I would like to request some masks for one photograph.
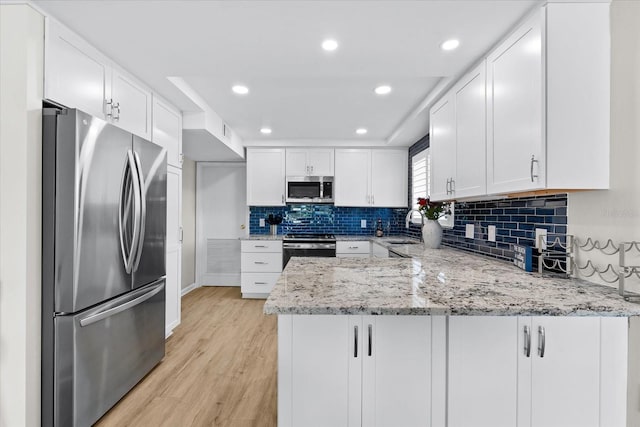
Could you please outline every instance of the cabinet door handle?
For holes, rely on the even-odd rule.
[[[312,175],[314,172],[314,168],[315,167],[311,166],[311,171]]]
[[[358,326],[354,326],[354,358],[357,358],[358,356]]]
[[[370,204],[370,196],[368,195],[366,195],[367,204]]]
[[[531,348],[531,335],[529,326],[524,326],[524,353],[527,358],[531,357],[530,356]]]
[[[534,175],[533,171],[534,167],[534,163],[539,163],[539,161],[535,159],[535,155],[532,155],[531,157],[530,168],[530,172],[531,182],[534,182],[534,178],[538,178],[538,174]]]
[[[376,203],[375,202],[374,195],[371,195],[371,203],[372,205]]]
[[[105,100],[105,113],[107,117],[112,117],[113,113],[113,100],[111,99],[107,99],[109,100]]]
[[[372,356],[372,326],[370,323],[368,326],[368,356]]]
[[[449,195],[450,193],[450,179],[447,179],[446,186],[446,194]]]
[[[546,344],[546,337],[545,328],[541,326],[539,326],[538,331],[539,339],[538,348],[538,352],[540,357],[543,358],[545,354]]]
[[[284,197],[284,193],[283,195],[282,193],[281,198],[282,203],[284,203],[285,202]]]
[[[452,177],[450,180],[450,185],[451,193],[449,193],[453,195],[455,192],[455,181]]]
[[[112,119],[115,121],[119,121],[120,115],[121,112],[119,103],[114,103],[113,105],[113,109],[116,110],[117,110],[117,117],[116,115],[112,115]]]

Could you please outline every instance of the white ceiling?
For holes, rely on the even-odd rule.
[[[197,111],[198,107],[168,80],[170,76],[181,77],[224,119],[245,142],[301,140],[322,142],[359,140],[388,141],[392,135],[394,145],[410,145],[427,132],[426,99],[437,84],[464,71],[514,26],[539,0],[355,1],[144,1],[35,0],[36,5],[62,22],[184,111]],[[448,38],[458,38],[462,44],[455,52],[443,52],[438,45]],[[341,44],[335,52],[327,53],[320,48],[323,38],[333,37]],[[385,97],[375,96],[373,88],[382,83],[393,86],[393,92]],[[248,85],[251,93],[241,97],[231,92],[231,86],[238,83]],[[270,136],[260,135],[259,128],[266,125],[273,128]],[[363,137],[354,134],[357,127],[365,127],[370,131]]]

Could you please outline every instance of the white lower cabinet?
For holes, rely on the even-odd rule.
[[[448,337],[449,356],[448,361],[448,427],[513,427],[517,425],[517,414],[518,336],[517,331],[518,317],[466,316],[451,316],[449,320]]]
[[[431,375],[431,318],[427,316],[387,316],[281,315],[278,320],[279,368],[278,426],[332,427],[349,426],[405,427],[430,425]]]
[[[431,382],[431,316],[363,316],[362,380],[362,426],[393,427],[398,426],[409,427],[426,426],[430,425]]]
[[[609,426],[609,423],[600,424],[600,319],[595,317],[533,317],[519,320],[522,329],[530,323],[532,349],[530,357],[526,358],[522,350],[520,357],[523,368],[528,370],[530,361],[531,376],[523,369],[519,378],[519,395],[525,397],[530,390],[530,419],[519,419],[518,427],[542,427],[551,426],[576,427],[588,427]],[[527,404],[521,400],[521,407]]]
[[[371,251],[371,243],[368,241],[336,241],[336,258],[369,258]]]
[[[513,427],[592,427],[625,426],[615,419],[615,412],[610,409],[606,396],[616,393],[621,387],[626,389],[626,384],[609,380],[615,375],[602,375],[603,370],[614,369],[603,361],[624,350],[619,341],[605,347],[600,345],[612,334],[601,335],[601,330],[607,330],[604,325],[610,319],[597,317],[512,317],[450,316],[448,331],[449,342],[448,365],[448,427]],[[618,322],[615,326],[626,330],[626,324]],[[616,333],[615,327],[608,326],[609,330]],[[607,339],[610,344],[617,340]]]
[[[282,240],[267,241],[263,240],[243,240],[241,243],[241,290],[243,298],[267,298],[281,274],[283,261]]]

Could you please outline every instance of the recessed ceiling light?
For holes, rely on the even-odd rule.
[[[264,127],[260,129],[260,132],[263,134],[270,134],[272,133],[272,129],[267,127]]]
[[[232,87],[232,91],[237,94],[244,95],[249,93],[249,88],[243,85],[235,85]]]
[[[385,95],[390,93],[392,89],[391,88],[390,86],[386,85],[382,85],[375,88],[375,93],[379,95]]]
[[[460,42],[456,39],[451,39],[444,42],[443,42],[441,46],[442,50],[448,51],[456,49],[459,46]]]
[[[367,129],[363,128],[358,128],[356,131],[357,134],[362,135],[366,134],[367,133]]]
[[[336,50],[338,46],[338,42],[336,40],[332,39],[327,39],[322,42],[322,48],[326,51],[332,51]]]

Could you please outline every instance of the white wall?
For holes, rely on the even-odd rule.
[[[632,240],[640,241],[640,2],[636,1],[614,0],[611,5],[611,132],[610,137],[611,181],[610,190],[568,194],[568,232],[584,242],[589,237],[605,242],[610,239],[617,243]],[[578,263],[583,267],[588,257],[595,260],[598,265],[603,266],[609,263],[618,266],[618,256],[600,256],[595,251],[588,253],[578,252]]]
[[[183,289],[195,283],[195,265],[196,247],[195,234],[196,212],[196,162],[185,158],[182,167],[182,220],[183,232],[182,255],[182,270],[181,287]]]
[[[44,18],[29,5],[0,5],[0,275],[0,427],[40,426],[40,365],[41,267],[41,111],[43,94],[43,60]]]

